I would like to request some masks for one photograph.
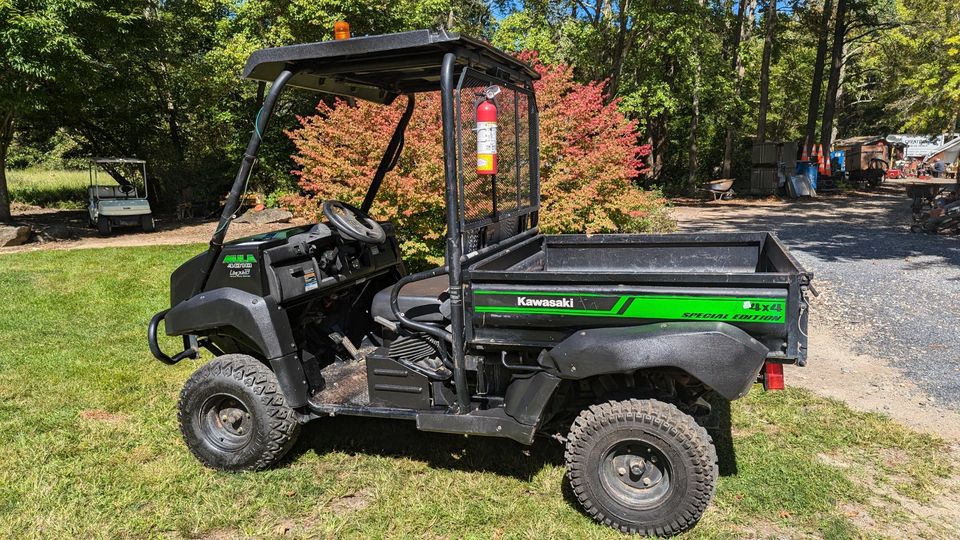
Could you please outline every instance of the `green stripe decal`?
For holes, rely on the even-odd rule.
[[[744,322],[774,324],[785,324],[785,299],[748,297],[717,296],[637,295],[616,295],[589,293],[564,293],[556,292],[475,290],[474,309],[476,313],[576,316],[668,320]]]

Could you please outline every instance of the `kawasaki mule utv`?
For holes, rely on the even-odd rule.
[[[190,376],[180,396],[179,421],[187,446],[205,466],[231,471],[263,469],[275,463],[293,446],[301,424],[324,416],[349,415],[413,421],[421,431],[503,437],[528,445],[541,434],[565,441],[569,482],[585,511],[596,520],[626,532],[667,535],[693,527],[712,498],[718,473],[717,455],[708,433],[694,419],[710,410],[704,396],[712,391],[729,400],[744,396],[757,380],[773,387],[782,385],[782,364],[806,362],[806,290],[811,278],[772,234],[544,235],[539,230],[538,112],[533,84],[539,75],[527,65],[485,43],[456,34],[418,31],[266,49],[250,55],[244,77],[272,83],[209,249],[179,267],[171,277],[171,308],[157,314],[149,324],[149,342],[153,355],[167,364],[196,357],[201,346],[217,356]],[[386,104],[402,97],[407,105],[359,207],[332,199],[323,203],[324,222],[223,242],[278,97],[287,85]],[[393,226],[368,215],[384,179],[398,159],[418,93],[441,92],[447,235],[444,267],[407,275]],[[183,337],[183,350],[170,357],[156,343],[160,322],[168,335]]]

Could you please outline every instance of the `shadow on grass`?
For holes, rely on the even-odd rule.
[[[424,462],[433,468],[467,472],[488,472],[529,482],[547,465],[564,467],[563,445],[548,438],[537,438],[532,446],[525,446],[507,439],[475,436],[452,435],[418,431],[412,421],[357,417],[333,417],[316,420],[304,426],[300,439],[286,459],[292,462],[307,452],[322,454],[338,452],[408,459]],[[737,471],[736,458],[733,445],[730,401],[722,399],[713,400],[712,427],[708,429],[717,450],[721,476],[735,475]],[[575,497],[564,488],[565,495],[571,502],[575,502]]]
[[[529,482],[546,465],[563,466],[563,447],[555,441],[539,438],[528,447],[507,439],[443,434],[418,431],[412,421],[356,417],[333,417],[319,419],[305,425],[299,441],[290,454],[292,460],[310,451],[322,454],[337,452],[409,459],[423,462],[434,468],[468,472],[488,472]]]
[[[711,400],[712,410],[711,416],[716,419],[715,425],[707,430],[712,438],[717,452],[720,476],[734,476],[738,472],[732,434],[731,401],[717,397]]]

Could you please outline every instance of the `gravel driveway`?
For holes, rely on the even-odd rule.
[[[814,316],[818,325],[826,325],[860,354],[882,359],[916,383],[937,401],[960,411],[960,238],[917,234],[909,232],[910,203],[900,186],[892,185],[873,193],[831,197],[799,202],[760,202],[745,200],[676,207],[673,212],[681,231],[771,230],[776,232],[805,266],[815,274],[814,284],[822,294],[815,304]]]

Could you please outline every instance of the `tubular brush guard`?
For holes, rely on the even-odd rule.
[[[186,358],[195,359],[199,356],[199,344],[196,336],[192,335],[183,335],[184,350],[172,357],[169,356],[162,351],[158,343],[157,334],[160,322],[164,320],[169,310],[169,309],[157,313],[152,318],[148,326],[147,335],[150,350],[154,357],[166,364],[173,365]]]

